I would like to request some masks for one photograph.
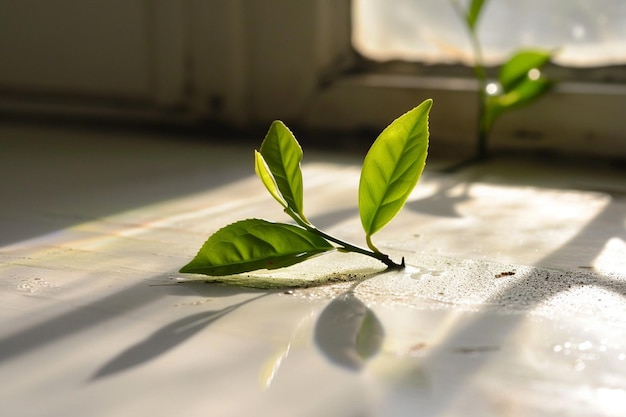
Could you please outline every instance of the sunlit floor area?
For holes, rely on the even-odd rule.
[[[228,223],[247,218],[290,221],[254,174],[252,141],[211,140],[135,131],[7,124],[0,126],[0,231],[0,408],[5,416],[458,416],[626,416],[626,171],[601,161],[503,155],[449,174],[444,171],[449,161],[429,159],[424,175],[402,212],[373,240],[396,260],[406,258],[407,269],[387,273],[376,260],[353,254],[330,253],[286,269],[216,279],[177,272],[191,260],[208,236]],[[365,245],[356,203],[362,155],[304,149],[305,213],[317,227],[358,245]]]

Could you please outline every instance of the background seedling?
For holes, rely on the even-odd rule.
[[[553,52],[537,48],[521,49],[513,53],[511,57],[502,65],[496,81],[489,81],[483,58],[483,50],[478,33],[478,23],[487,0],[471,0],[466,8],[457,0],[450,0],[452,5],[466,26],[474,57],[474,71],[478,84],[479,109],[478,114],[476,139],[477,143],[475,160],[483,160],[488,156],[487,141],[495,121],[503,114],[511,110],[533,102],[548,91],[553,83],[545,77],[541,70],[550,60]]]

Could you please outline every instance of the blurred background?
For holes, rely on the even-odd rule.
[[[559,51],[553,61],[565,67],[601,67],[626,63],[626,3],[618,0],[527,0],[523,2],[508,0],[487,0],[478,23],[485,62],[494,66],[504,61],[513,49],[531,46],[541,47]],[[377,59],[397,59],[435,63],[462,63],[472,66],[473,60],[466,31],[448,0],[355,0],[354,5],[354,44],[363,55]],[[622,73],[621,82],[626,75]]]
[[[376,133],[396,117],[428,97],[436,100],[431,117],[432,152],[472,150],[476,119],[476,90],[467,33],[448,0],[177,0],[20,0],[0,0],[0,116],[4,122],[54,120],[180,128],[203,132],[237,132],[241,134],[264,132],[271,121],[279,118],[322,143],[336,133],[345,138],[365,136],[368,145]],[[529,107],[506,115],[497,123],[490,146],[495,149],[532,150],[624,160],[626,153],[624,110],[626,106],[626,3],[620,0],[494,0],[488,1],[478,29],[487,62],[494,69],[517,47],[540,46],[559,50],[547,73],[559,82],[554,91]]]

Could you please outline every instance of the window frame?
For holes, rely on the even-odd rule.
[[[433,148],[443,154],[447,149],[473,151],[474,137],[477,108],[477,86],[470,68],[460,65],[443,65],[433,66],[403,62],[377,62],[365,59],[357,53],[350,42],[350,47],[343,52],[352,65],[319,88],[294,120],[311,128],[336,130],[379,129],[427,97],[435,99],[430,122]],[[559,81],[552,92],[535,103],[505,115],[495,125],[489,146],[498,149],[522,149],[622,159],[626,157],[626,140],[621,112],[626,108],[626,84],[624,80],[624,65],[587,69],[558,67],[553,65],[547,70]]]

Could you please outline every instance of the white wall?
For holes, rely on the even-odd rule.
[[[317,89],[319,78],[345,56],[351,54],[349,42],[349,0],[302,1],[276,0],[94,0],[87,2],[79,0],[26,0],[20,1],[0,0],[0,54],[3,62],[0,66],[0,90],[6,94],[0,98],[0,106],[10,109],[12,100],[27,108],[28,98],[37,109],[37,99],[45,96],[47,102],[67,108],[71,98],[81,97],[81,111],[103,105],[103,100],[116,100],[118,104],[144,102],[145,110],[184,109],[187,117],[210,118],[240,124],[279,117],[292,118]]]

